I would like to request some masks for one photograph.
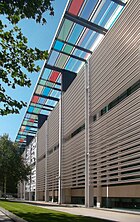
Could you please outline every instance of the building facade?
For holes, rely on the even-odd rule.
[[[85,204],[85,206],[133,208],[140,208],[140,68],[139,31],[140,27],[139,18],[139,0],[130,0],[113,27],[109,30],[96,50],[82,67],[66,91],[62,93],[61,98],[54,109],[40,128],[37,133],[37,155],[35,164],[36,168],[36,185],[32,187],[35,191],[35,200],[55,201],[61,203]],[[26,148],[25,151],[31,150],[32,141]],[[30,190],[33,184],[29,184]]]

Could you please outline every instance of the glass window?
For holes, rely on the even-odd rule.
[[[96,113],[93,117],[93,122],[95,122],[97,118]]]

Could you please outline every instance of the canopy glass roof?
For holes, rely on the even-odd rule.
[[[73,72],[77,73],[85,62],[91,55],[104,37],[106,33],[113,25],[122,12],[125,6],[127,0],[70,0],[68,3],[53,41],[51,47],[48,59],[45,62],[31,99],[20,127],[16,138],[16,142],[19,142],[21,146],[26,145],[26,135],[34,136],[37,132],[38,128],[38,115],[41,114],[48,116],[53,109],[55,107],[61,96],[61,73],[63,69]],[[59,68],[57,71],[55,67]]]

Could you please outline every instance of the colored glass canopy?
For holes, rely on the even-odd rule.
[[[48,59],[45,62],[31,99],[17,135],[16,140],[22,146],[26,145],[26,135],[34,136],[37,132],[38,128],[38,115],[40,114],[48,116],[54,108],[59,100],[61,96],[62,84],[61,74],[64,70],[68,70],[70,76],[70,72],[78,73],[78,72],[85,62],[91,55],[104,37],[107,32],[113,25],[122,12],[125,6],[127,0],[70,0],[68,3],[51,46]]]

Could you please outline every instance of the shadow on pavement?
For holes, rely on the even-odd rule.
[[[112,221],[100,219],[91,217],[87,217],[75,215],[74,216],[72,215],[66,215],[61,212],[61,214],[49,213],[45,212],[47,213],[31,213],[27,212],[29,213],[21,213],[15,214],[18,216],[28,221],[29,222],[110,222]]]

